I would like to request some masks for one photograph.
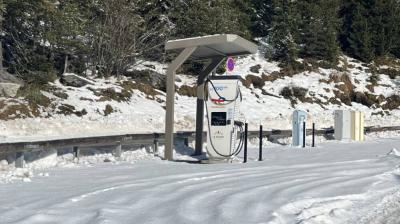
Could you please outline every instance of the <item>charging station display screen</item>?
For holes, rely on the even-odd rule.
[[[211,125],[214,126],[226,126],[227,124],[227,119],[226,121],[227,115],[227,113],[225,112],[212,112],[211,115]]]

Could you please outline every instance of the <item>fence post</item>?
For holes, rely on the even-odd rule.
[[[263,127],[264,126],[260,125],[259,136],[259,161],[262,161],[263,159],[263,154],[262,156],[263,152],[262,148],[263,138]]]
[[[306,122],[303,122],[303,148],[305,148],[306,144]]]
[[[245,123],[245,135],[244,150],[244,158],[243,162],[246,163],[247,163],[247,148],[248,132],[248,123]]]
[[[315,147],[315,123],[313,123],[312,126],[312,147]]]
[[[17,168],[24,168],[24,152],[18,152],[16,153],[15,166]]]

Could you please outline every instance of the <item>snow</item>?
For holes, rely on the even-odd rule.
[[[0,122],[0,142],[10,142],[40,140],[81,137],[141,133],[164,132],[165,118],[165,93],[161,93],[155,97],[159,100],[150,99],[142,92],[135,90],[131,99],[126,102],[108,101],[96,102],[100,98],[87,88],[100,89],[114,88],[117,92],[123,90],[118,83],[127,79],[121,78],[96,79],[92,77],[94,84],[81,88],[66,87],[57,81],[53,85],[70,95],[67,99],[56,98],[52,93],[42,92],[57,103],[73,105],[77,110],[86,110],[88,114],[82,117],[53,114],[49,118],[44,110],[43,117],[37,118],[18,119]],[[262,94],[262,90],[252,86],[249,88],[242,88],[243,98],[241,109],[249,124],[249,130],[258,130],[258,125],[263,124],[265,130],[280,129],[290,129],[293,110],[300,109],[308,111],[309,115],[308,126],[314,121],[318,128],[327,128],[333,126],[333,112],[337,109],[355,109],[365,112],[365,126],[399,126],[400,109],[390,111],[389,115],[382,116],[371,114],[382,112],[381,109],[370,108],[353,102],[353,106],[329,104],[322,107],[315,103],[299,103],[293,108],[289,100]],[[281,90],[287,86],[298,86],[310,89],[307,98],[313,94],[314,98],[326,102],[328,98],[334,97],[335,83],[320,83],[321,78],[327,80],[331,74],[338,74],[337,70],[320,68],[312,72],[304,72],[270,82],[266,82],[263,91],[279,96]],[[260,52],[252,56],[237,58],[236,63],[236,68],[233,75],[240,75],[244,78],[249,74],[257,76],[267,75],[280,70],[277,63],[265,60]],[[195,127],[196,98],[176,94],[175,115],[175,131],[193,131]],[[347,61],[349,74],[357,91],[370,92],[366,87],[370,74],[362,63],[343,55],[341,61]],[[398,84],[386,75],[380,75],[379,86],[375,87],[375,94],[382,94],[388,96],[395,94],[400,94]],[[167,65],[156,62],[142,61],[134,69],[139,70],[150,69],[165,75]],[[178,87],[185,85],[193,86],[196,82],[195,77],[182,74],[176,75],[181,81],[175,83]],[[109,104],[117,111],[104,117],[104,109]],[[251,73],[250,68],[259,64],[261,67],[258,73]]]
[[[67,154],[57,157],[51,152],[47,153],[47,162],[37,162],[35,168],[17,169],[21,179],[0,184],[0,223],[271,223],[398,223],[400,203],[400,160],[396,148],[400,143],[400,138],[370,138],[367,142],[349,143],[333,141],[318,143],[318,148],[293,148],[289,146],[268,145],[264,151],[264,162],[257,161],[257,148],[253,147],[249,149],[249,163],[213,164],[193,164],[163,161],[145,149],[126,151],[120,160],[113,158],[111,154],[96,154],[82,157],[77,161],[72,161],[71,155]],[[49,168],[41,167],[37,164],[48,164],[55,160],[57,165]],[[39,175],[34,175],[36,169],[40,170]],[[104,158],[109,158],[110,162],[104,162]]]

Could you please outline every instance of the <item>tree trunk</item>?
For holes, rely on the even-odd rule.
[[[68,63],[68,55],[65,56],[64,70],[63,74],[67,73]]]
[[[0,39],[0,72],[3,71],[3,49],[2,42]]]

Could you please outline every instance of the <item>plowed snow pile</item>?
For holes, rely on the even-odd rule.
[[[400,176],[398,151],[400,139],[396,139],[373,140],[363,143],[347,143],[331,142],[323,143],[317,148],[293,148],[286,146],[276,146],[266,149],[263,162],[256,161],[256,148],[250,149],[250,163],[217,164],[205,165],[149,160],[133,164],[125,162],[116,163],[97,163],[89,165],[63,166],[46,169],[46,175],[39,175],[28,182],[17,181],[12,183],[0,184],[0,223],[176,223],[400,223]]]

